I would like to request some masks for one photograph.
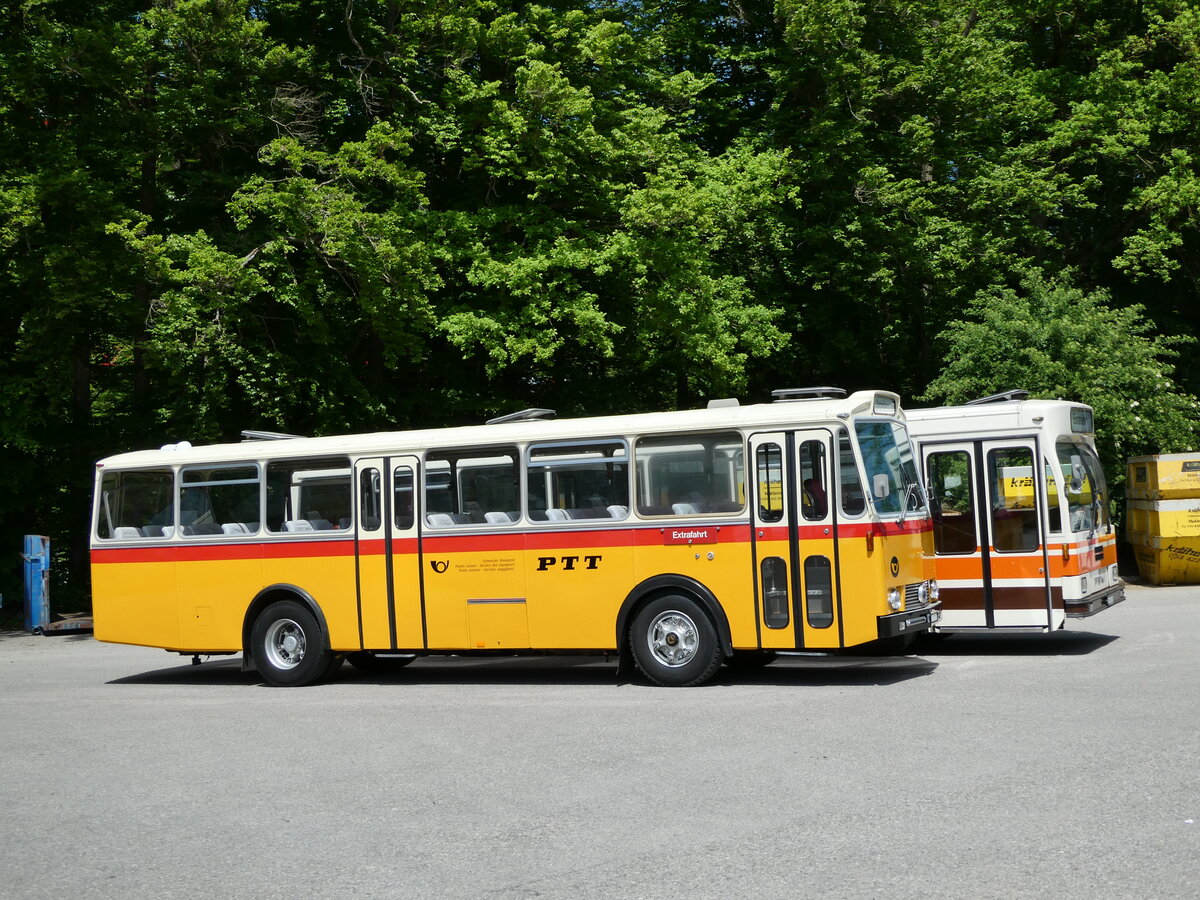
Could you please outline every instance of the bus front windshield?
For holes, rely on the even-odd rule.
[[[926,508],[911,443],[906,429],[901,423],[886,421],[856,422],[855,429],[865,470],[865,486],[879,515],[922,513]]]
[[[1064,482],[1069,514],[1070,531],[1075,532],[1090,531],[1109,524],[1108,497],[1107,487],[1099,459],[1093,449],[1086,444],[1061,441],[1055,447]]]

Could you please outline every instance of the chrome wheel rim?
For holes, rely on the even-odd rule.
[[[272,623],[266,633],[265,648],[268,659],[275,668],[286,670],[295,668],[303,661],[306,649],[306,637],[303,628],[292,619],[281,619]]]
[[[674,610],[664,612],[655,617],[650,624],[646,634],[648,648],[658,662],[667,667],[674,668],[685,666],[695,657],[699,643],[699,632],[694,621],[684,613]]]

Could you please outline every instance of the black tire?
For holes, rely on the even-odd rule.
[[[739,651],[735,650],[731,656],[724,661],[731,668],[742,670],[750,670],[762,668],[773,662],[777,657],[775,651],[763,650],[749,650]]]
[[[395,655],[381,656],[369,651],[358,651],[346,654],[346,659],[355,669],[370,674],[388,674],[406,666],[416,659],[415,655]]]
[[[289,600],[272,603],[255,620],[251,638],[253,659],[259,674],[270,684],[276,686],[300,686],[316,683],[332,672],[335,657],[329,649],[328,640],[315,616],[301,603]]]
[[[657,597],[645,604],[633,618],[629,633],[630,648],[637,668],[652,683],[663,686],[690,686],[702,684],[712,678],[722,662],[722,654],[716,629],[705,610],[694,600],[685,595],[671,594]]]

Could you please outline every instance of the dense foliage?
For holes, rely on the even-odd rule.
[[[1081,0],[1068,6],[1043,0],[824,0],[543,3],[277,0],[13,0],[0,13],[0,547],[18,548],[22,532],[47,532],[81,575],[92,461],[108,453],[171,441],[231,438],[247,426],[313,433],[466,422],[531,404],[579,414],[665,408],[734,393],[761,399],[771,387],[813,383],[893,387],[908,399],[953,400],[1016,386],[1095,404],[1107,459],[1192,446],[1200,349],[1169,337],[1196,331],[1200,269],[1200,12],[1183,0]],[[0,590],[15,584],[15,568],[2,564]]]

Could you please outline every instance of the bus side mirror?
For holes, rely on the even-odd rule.
[[[876,499],[886,499],[890,494],[890,481],[889,476],[885,473],[879,473],[874,476],[872,481],[873,495]]]

